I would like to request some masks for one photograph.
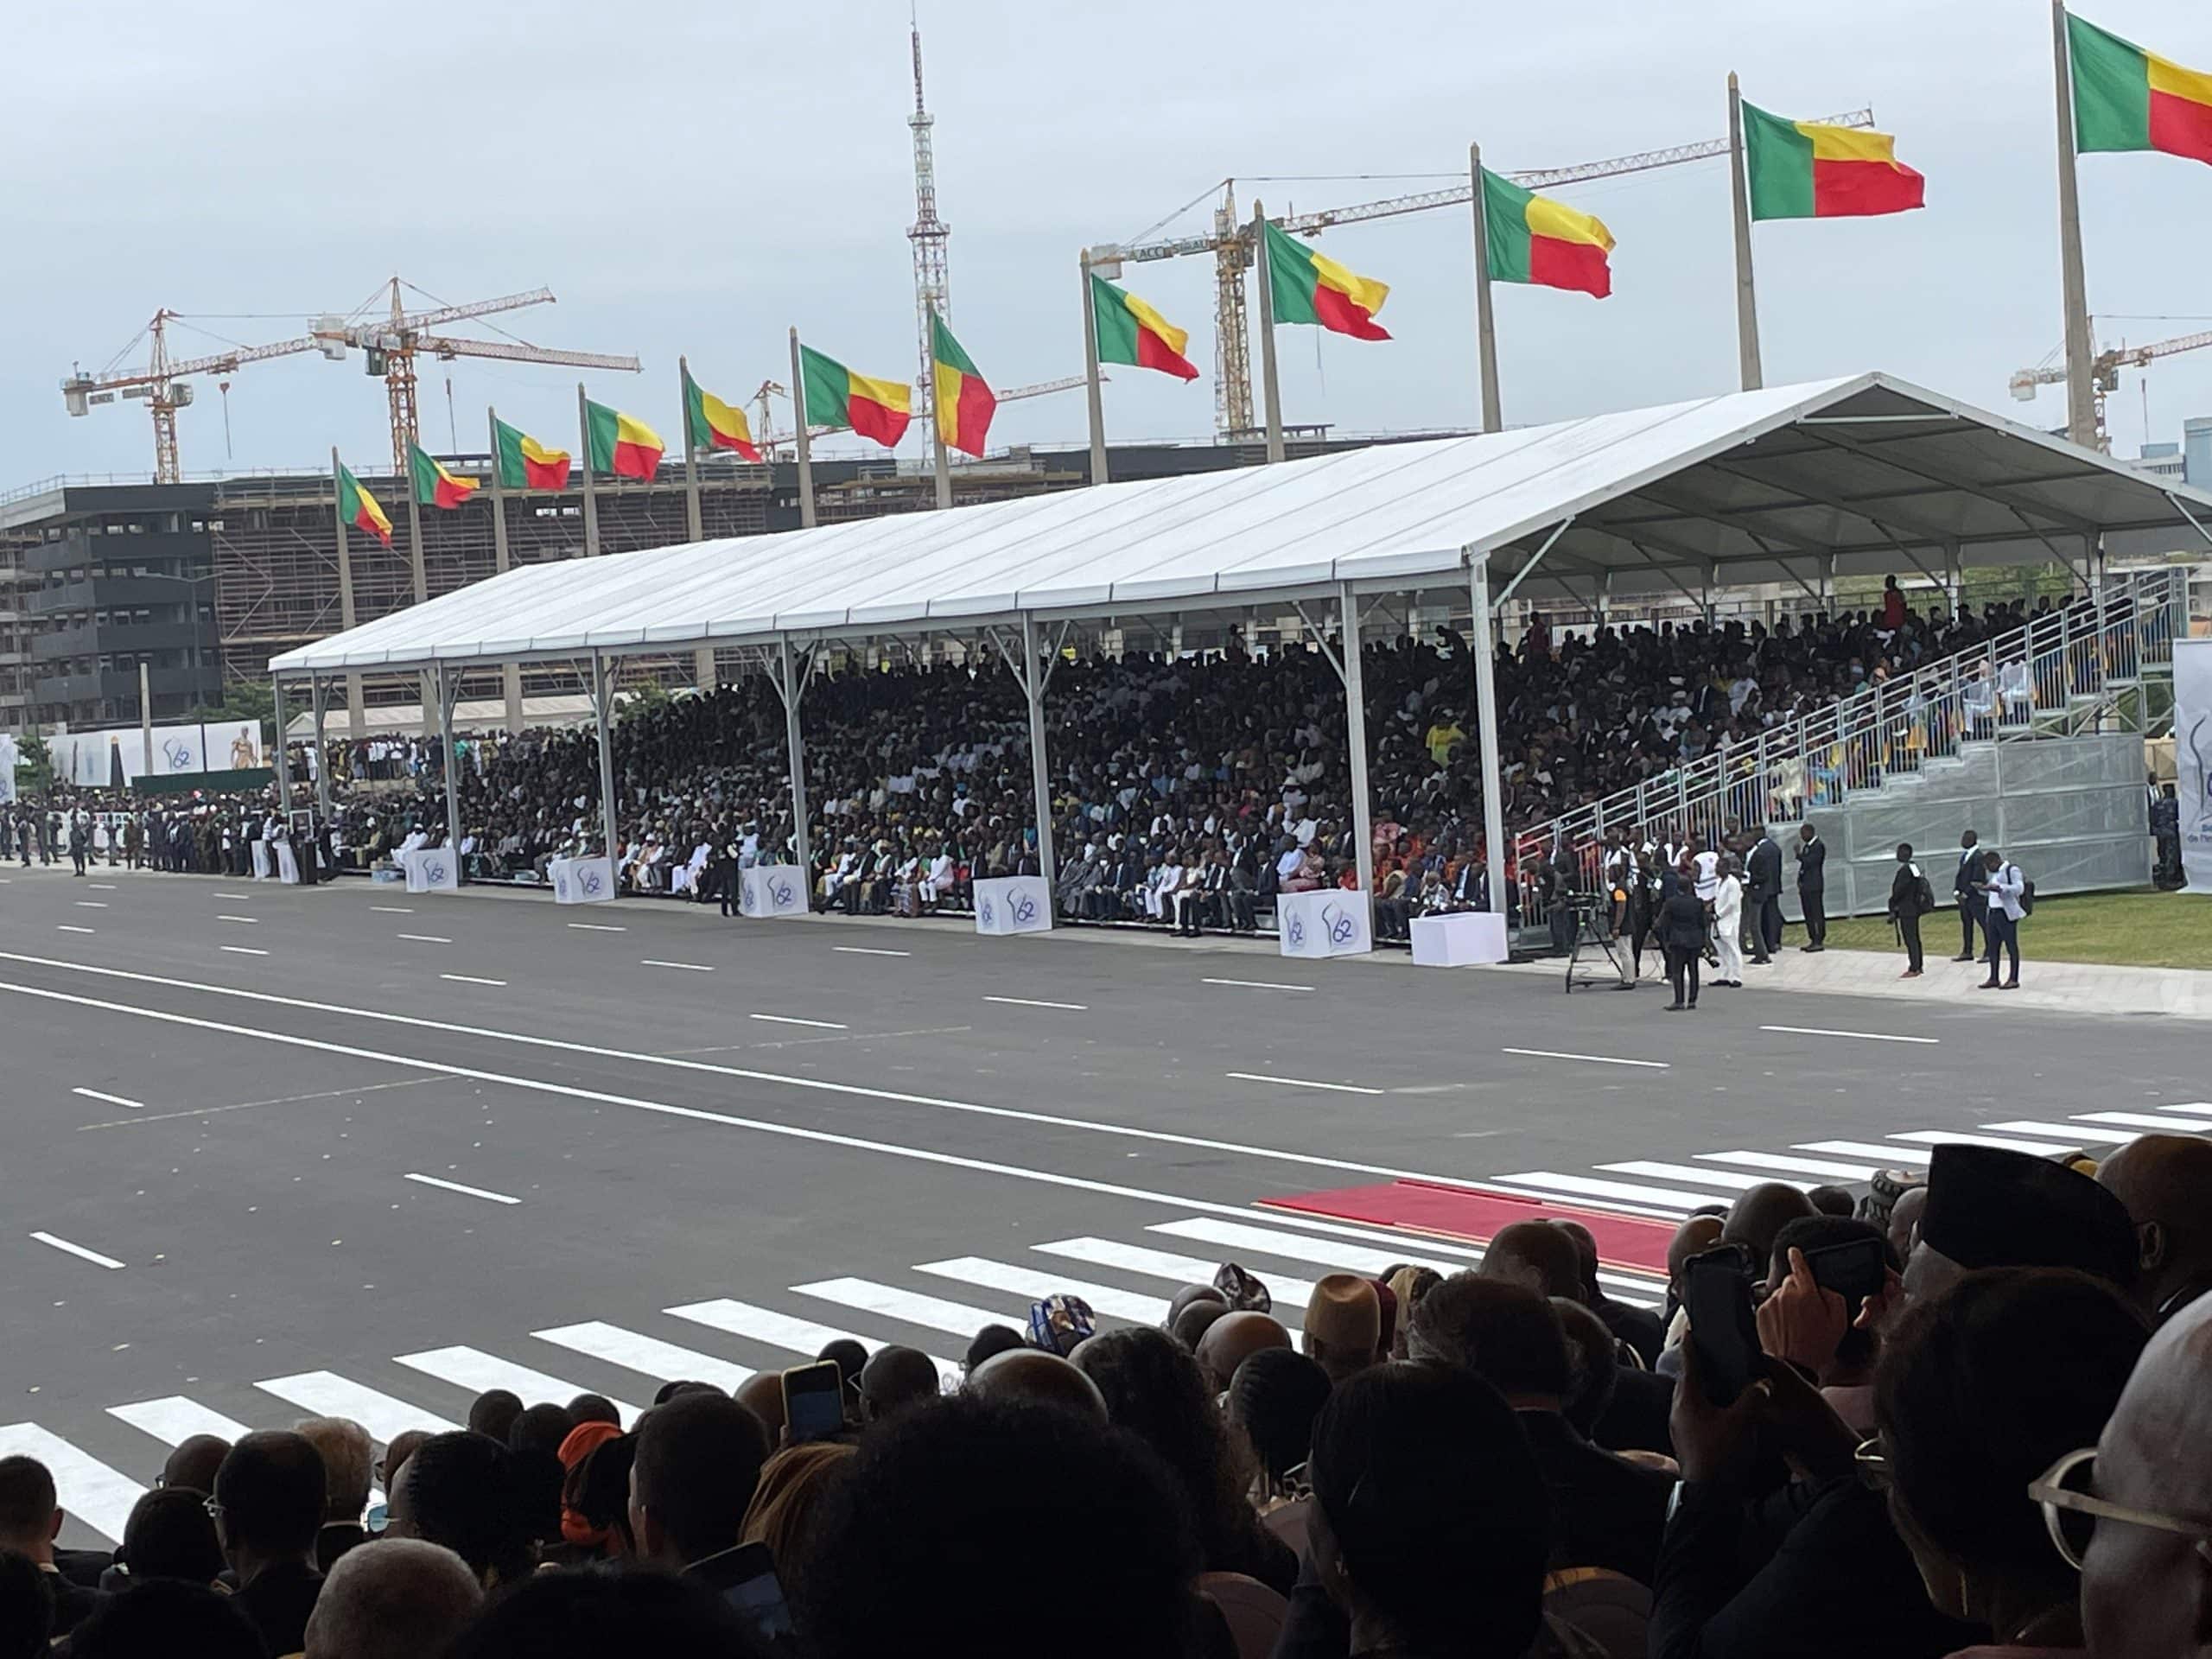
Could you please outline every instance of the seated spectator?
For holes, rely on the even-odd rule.
[[[853,1443],[830,1440],[790,1445],[774,1454],[762,1468],[760,1481],[744,1519],[741,1542],[766,1546],[787,1601],[798,1601],[801,1593],[798,1585],[808,1568],[807,1549],[813,1519],[832,1480],[857,1449]]]
[[[976,1368],[966,1381],[965,1391],[997,1403],[1049,1406],[1105,1423],[1108,1417],[1106,1404],[1096,1384],[1077,1366],[1056,1355],[1027,1348],[1000,1353]]]
[[[1191,1588],[1200,1557],[1180,1502],[1159,1460],[1126,1433],[1084,1425],[1066,1411],[976,1397],[971,1393],[903,1414],[871,1431],[823,1501],[796,1619],[818,1659],[880,1659],[895,1654],[962,1656],[962,1659],[1028,1659],[1047,1646],[1058,1659],[1170,1659],[1192,1653],[1199,1611]],[[1111,1592],[1079,1595],[1077,1586],[1099,1585],[1100,1562],[1111,1562]],[[1028,1605],[1046,1588],[1045,1624],[1007,1611]],[[977,1375],[1014,1360],[1050,1357],[1007,1355],[988,1363]],[[1076,1595],[1060,1617],[1051,1612],[1061,1592]]]
[[[1301,1558],[1306,1548],[1311,1490],[1306,1478],[1313,1423],[1332,1389],[1329,1379],[1316,1363],[1287,1349],[1264,1349],[1239,1365],[1224,1398],[1230,1427],[1242,1436],[1256,1467],[1249,1497],[1264,1525]]]
[[[328,1483],[322,1459],[310,1440],[296,1433],[262,1430],[238,1439],[217,1473],[211,1511],[238,1587],[233,1600],[257,1628],[271,1655],[289,1655],[302,1649],[306,1624],[321,1586],[322,1575],[315,1565],[315,1548],[326,1512]]]
[[[466,1422],[469,1431],[484,1435],[504,1446],[508,1443],[509,1432],[524,1410],[524,1402],[517,1395],[505,1389],[495,1389],[480,1393],[471,1404]]]
[[[1580,1299],[1618,1338],[1628,1344],[1646,1370],[1656,1364],[1664,1341],[1664,1323],[1650,1310],[1622,1303],[1605,1293],[1599,1277],[1599,1257],[1596,1240],[1587,1227],[1573,1221],[1555,1220],[1551,1224],[1575,1244],[1582,1289]],[[1561,1293],[1546,1292],[1555,1298]]]
[[[230,1442],[213,1434],[197,1434],[188,1437],[172,1450],[164,1462],[158,1483],[159,1486],[188,1488],[206,1496],[212,1493],[215,1475],[230,1448]]]
[[[2120,1198],[2134,1224],[2139,1244],[2137,1299],[2158,1319],[2165,1319],[2212,1287],[2212,1142],[2196,1135],[2146,1134],[2113,1151],[2098,1168],[2095,1180]]]
[[[68,1659],[153,1659],[153,1656],[190,1656],[192,1659],[260,1659],[302,1651],[298,1639],[288,1649],[268,1646],[237,1596],[226,1596],[210,1587],[170,1580],[156,1580],[102,1599],[100,1606],[70,1636]]]
[[[868,1358],[859,1374],[857,1388],[861,1419],[871,1423],[908,1406],[938,1397],[942,1389],[934,1361],[918,1350],[887,1344]]]
[[[770,1370],[756,1373],[738,1388],[734,1397],[760,1421],[772,1445],[779,1442],[786,1425],[786,1413],[780,1373]]]
[[[464,1431],[433,1435],[408,1458],[399,1481],[391,1493],[389,1538],[417,1538],[443,1546],[461,1556],[488,1591],[515,1584],[531,1571],[530,1540],[512,1477],[511,1455],[504,1446],[480,1433]]]
[[[2055,1465],[2043,1478],[2097,1507],[2069,1508],[2049,1515],[2082,1567],[2081,1605],[2089,1651],[2134,1659],[2200,1659],[2212,1642],[2212,1299],[2198,1298],[2169,1318],[2141,1356],[2092,1456]]]
[[[1789,1222],[1818,1214],[1804,1191],[1781,1182],[1763,1183],[1744,1191],[1730,1208],[1720,1236],[1720,1243],[1745,1246],[1755,1273],[1773,1256],[1775,1237]]]
[[[741,1542],[744,1521],[771,1447],[760,1421],[738,1402],[717,1394],[680,1396],[641,1418],[631,1477],[630,1525],[641,1556],[711,1590],[766,1636],[790,1634],[787,1611],[766,1547]]]
[[[1534,1220],[1512,1223],[1499,1230],[1485,1249],[1477,1270],[1483,1277],[1500,1279],[1530,1290],[1541,1297],[1584,1298],[1580,1253],[1573,1240],[1559,1226],[1548,1221]]]
[[[1261,1526],[1246,1496],[1250,1478],[1193,1357],[1162,1332],[1136,1326],[1098,1337],[1085,1344],[1074,1363],[1096,1385],[1107,1405],[1109,1422],[1135,1434],[1159,1455],[1176,1480],[1198,1540],[1205,1571],[1243,1574],[1287,1594],[1297,1578],[1297,1560],[1281,1541]]]
[[[2120,1199],[2094,1179],[2037,1155],[1970,1145],[1944,1144],[1934,1148],[1916,1243],[1904,1268],[1904,1288],[1910,1300],[1934,1297],[1968,1270],[1997,1266],[2075,1267],[2126,1291],[2133,1286],[2140,1249],[2133,1224]]]
[[[1376,1363],[1382,1349],[1382,1306],[1375,1283],[1353,1274],[1332,1272],[1315,1282],[1306,1310],[1300,1340],[1301,1351],[1318,1363],[1336,1385]]]
[[[1173,1316],[1168,1326],[1169,1333],[1192,1352],[1197,1353],[1207,1331],[1217,1322],[1233,1313],[1225,1300],[1216,1298],[1192,1299]]]
[[[397,1489],[401,1471],[414,1452],[432,1437],[431,1430],[403,1430],[392,1437],[374,1467],[375,1479],[388,1495]]]
[[[381,1540],[376,1548],[348,1551],[327,1575],[305,1631],[305,1659],[416,1659],[442,1653],[476,1612],[483,1599],[481,1588],[469,1567],[450,1550],[416,1540]]]
[[[39,1565],[21,1553],[0,1549],[0,1659],[41,1659],[48,1652],[54,1619],[54,1595]]]
[[[1442,1280],[1442,1275],[1432,1268],[1404,1265],[1384,1275],[1398,1305],[1398,1313],[1391,1339],[1390,1358],[1402,1359],[1407,1357],[1407,1338],[1414,1308]]]
[[[345,1418],[311,1418],[296,1425],[296,1431],[314,1446],[323,1461],[327,1483],[325,1517],[316,1540],[316,1566],[325,1574],[342,1554],[368,1538],[361,1520],[367,1507],[373,1452],[372,1439],[363,1426]]]
[[[1292,1346],[1287,1329],[1270,1315],[1249,1311],[1236,1311],[1215,1320],[1205,1329],[1194,1352],[1211,1388],[1217,1393],[1226,1389],[1237,1367],[1251,1354],[1269,1348]]]
[[[157,1578],[213,1586],[226,1570],[226,1560],[203,1496],[187,1488],[161,1487],[148,1491],[137,1500],[125,1522],[124,1539],[117,1552],[115,1571],[101,1587],[118,1590]]]
[[[572,1422],[577,1426],[594,1422],[620,1425],[620,1413],[613,1401],[601,1395],[588,1393],[577,1395],[569,1402],[566,1408]]]
[[[563,1443],[556,1457],[563,1469],[561,1536],[569,1560],[579,1564],[595,1560],[623,1558],[633,1553],[626,1523],[628,1472],[634,1456],[634,1437],[624,1435],[616,1422],[580,1421]],[[626,1452],[613,1452],[594,1463],[594,1455],[611,1443],[626,1442]]]
[[[556,1458],[559,1448],[575,1426],[575,1421],[564,1408],[550,1402],[531,1406],[518,1414],[509,1427],[505,1442],[512,1452],[540,1452]]]
[[[969,1376],[986,1361],[1000,1353],[1020,1349],[1026,1345],[1023,1337],[1009,1326],[1000,1325],[985,1325],[970,1342],[963,1357],[963,1376]]]
[[[1815,1282],[1806,1254],[1863,1240],[1879,1241],[1889,1273],[1896,1274],[1902,1265],[1889,1252],[1887,1239],[1869,1222],[1822,1215],[1789,1221],[1777,1235],[1757,1316],[1764,1351],[1808,1372],[1830,1406],[1855,1433],[1865,1435],[1872,1430],[1872,1380],[1877,1351],[1876,1334],[1860,1318],[1864,1303],[1824,1291]]]
[[[495,1601],[461,1633],[446,1659],[605,1659],[620,1655],[688,1659],[760,1659],[772,1651],[728,1605],[709,1592],[686,1580],[652,1573],[595,1568],[541,1573]]]
[[[46,1580],[54,1599],[50,1628],[55,1636],[67,1635],[87,1617],[98,1602],[94,1592],[62,1578],[54,1563],[54,1542],[64,1522],[53,1477],[43,1463],[21,1454],[0,1458],[0,1548],[27,1559]]]

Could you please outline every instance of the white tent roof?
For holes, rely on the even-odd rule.
[[[2087,558],[2099,543],[2118,556],[2198,546],[2193,519],[2212,527],[2212,496],[2160,483],[2116,461],[1886,376],[1871,373],[1472,436],[1384,445],[1252,468],[1116,484],[974,506],[520,568],[275,658],[271,671],[285,675],[772,642],[785,632],[804,636],[978,626],[1026,612],[1052,618],[1236,607],[1350,582],[1368,593],[1462,582],[1471,559],[1491,554],[1497,579],[1518,569],[1566,522],[1533,582],[1571,582],[1614,572],[1617,592],[1714,582],[1814,582],[1827,556],[1846,573],[1940,566],[1949,549],[1973,563]]]

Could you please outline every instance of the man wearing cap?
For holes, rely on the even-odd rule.
[[[1316,1282],[1307,1306],[1301,1340],[1303,1352],[1319,1364],[1337,1387],[1376,1362],[1382,1327],[1380,1300],[1374,1282],[1351,1274],[1337,1273],[1325,1275]]]
[[[2133,1224],[2122,1201],[2094,1179],[2044,1157],[2005,1149],[1954,1143],[1937,1146],[1933,1151],[1917,1238],[1904,1275],[1905,1295],[1916,1302],[1938,1294],[1967,1272],[1996,1267],[2057,1267],[2081,1269],[2129,1294],[2137,1277],[2139,1245]]]

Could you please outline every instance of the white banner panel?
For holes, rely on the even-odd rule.
[[[741,871],[741,912],[744,916],[763,918],[804,916],[809,913],[804,872],[798,866],[779,865],[758,865]]]
[[[1461,912],[1416,918],[1409,924],[1413,957],[1417,966],[1452,967],[1502,963],[1509,957],[1504,917],[1493,912]]]
[[[563,904],[588,904],[611,901],[617,895],[612,861],[605,857],[576,859],[555,859],[549,861],[548,872],[554,887],[556,902]]]
[[[16,798],[16,769],[21,759],[16,739],[10,734],[0,731],[0,804],[12,803]]]
[[[1047,931],[1052,926],[1049,888],[1041,876],[1018,876],[976,880],[973,884],[976,908],[976,930],[979,934],[1000,936]]]
[[[459,861],[448,848],[433,849],[418,849],[400,854],[397,858],[405,874],[407,891],[411,893],[459,890]]]
[[[280,883],[295,885],[300,882],[300,871],[296,854],[289,840],[276,842],[274,845]]]
[[[1332,887],[1311,892],[1278,894],[1276,902],[1281,954],[1285,957],[1319,958],[1368,952],[1372,949],[1368,906],[1362,896]]]
[[[2212,894],[2212,639],[2177,640],[2174,645],[2177,793],[2183,865],[2188,893]]]

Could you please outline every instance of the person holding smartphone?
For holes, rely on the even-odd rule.
[[[1686,855],[1678,868],[1678,877],[1661,905],[1660,932],[1666,959],[1666,970],[1675,1000],[1664,1011],[1694,1010],[1697,1006],[1700,963],[1707,942],[1707,908],[1694,891],[1691,862]]]

